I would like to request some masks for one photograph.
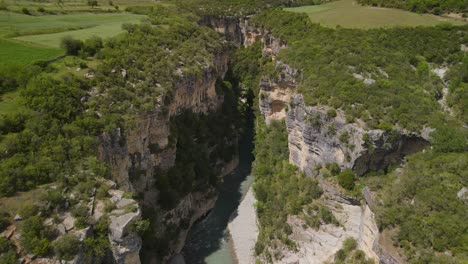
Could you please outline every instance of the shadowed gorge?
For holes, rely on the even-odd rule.
[[[261,0],[63,1],[1,0],[0,9],[0,69],[0,264],[53,264],[159,264],[210,263],[341,264],[464,264],[468,250],[466,241],[468,193],[468,132],[466,112],[468,75],[468,30],[465,6],[458,1],[389,1]]]

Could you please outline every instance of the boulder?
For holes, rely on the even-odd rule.
[[[468,189],[467,187],[463,187],[457,194],[457,197],[459,200],[467,202],[468,200]]]
[[[128,199],[124,198],[122,199],[117,203],[116,207],[119,209],[124,208],[130,205],[135,204],[136,204],[135,200],[131,199]]]
[[[140,212],[138,211],[136,212],[132,212],[125,214],[117,216],[115,215],[110,215],[109,220],[110,218],[110,222],[109,229],[112,240],[118,240],[122,239],[125,234],[126,230],[126,229],[131,221],[139,217],[140,216]]]

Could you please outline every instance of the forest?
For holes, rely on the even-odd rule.
[[[338,28],[334,29],[325,28],[310,22],[304,14],[289,14],[279,9],[274,9],[261,13],[252,20],[258,25],[270,29],[272,33],[288,43],[289,47],[280,52],[279,59],[300,70],[301,74],[298,91],[302,93],[307,105],[328,105],[345,112],[347,121],[351,123],[358,119],[362,120],[371,128],[378,128],[383,130],[404,129],[418,133],[424,126],[428,126],[451,132],[456,142],[460,142],[459,151],[467,148],[464,138],[467,132],[457,119],[441,113],[441,108],[437,101],[441,96],[443,82],[430,70],[444,64],[456,65],[463,62],[465,56],[460,46],[468,41],[467,27],[446,26],[363,30]],[[456,77],[452,90],[462,94],[462,89],[457,90],[454,86],[464,85],[465,73],[463,63],[460,70],[453,70]],[[458,96],[452,103],[456,106],[458,100],[465,100]],[[457,108],[458,115],[463,116],[463,110]]]
[[[380,229],[398,230],[394,239],[395,243],[402,248],[410,263],[463,263],[467,258],[468,247],[466,231],[468,227],[467,221],[468,213],[465,209],[466,205],[456,194],[468,183],[468,157],[467,153],[439,153],[430,151],[425,153],[420,153],[409,157],[408,163],[400,170],[378,178],[370,178],[370,186],[379,192],[378,199],[382,199],[382,205],[377,208],[376,214]],[[438,254],[435,252],[447,252],[451,254]]]

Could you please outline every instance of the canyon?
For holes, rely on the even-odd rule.
[[[310,176],[318,178],[324,191],[323,202],[333,213],[340,222],[340,226],[324,225],[318,230],[304,229],[300,219],[293,216],[287,221],[293,228],[292,240],[298,242],[299,248],[297,252],[283,251],[281,263],[297,262],[302,263],[318,263],[331,260],[347,237],[354,237],[358,243],[358,248],[364,251],[367,257],[386,263],[393,263],[380,255],[385,255],[385,248],[378,246],[379,234],[373,214],[368,205],[345,195],[339,187],[331,185],[321,178],[317,169],[330,163],[337,163],[342,169],[349,168],[362,175],[370,171],[386,170],[389,165],[401,163],[406,155],[419,151],[428,145],[428,138],[420,135],[410,134],[403,131],[396,136],[385,131],[368,129],[363,121],[347,123],[342,112],[338,109],[334,118],[326,114],[331,108],[327,106],[306,106],[301,94],[296,92],[297,80],[301,72],[275,59],[280,50],[287,47],[287,43],[274,37],[268,30],[250,25],[249,18],[225,17],[205,17],[200,23],[210,27],[238,46],[248,47],[260,40],[263,44],[262,55],[271,57],[279,74],[273,78],[264,77],[259,84],[258,104],[260,112],[268,124],[273,120],[284,120],[288,131],[289,161]],[[163,257],[163,262],[167,261],[181,252],[188,233],[193,224],[208,213],[214,207],[217,197],[217,190],[213,188],[206,192],[190,193],[181,199],[175,208],[168,211],[158,209],[158,190],[154,188],[155,182],[154,174],[160,171],[166,171],[174,166],[178,150],[174,142],[170,142],[171,133],[170,120],[183,111],[189,111],[195,114],[217,112],[223,103],[223,96],[217,93],[215,87],[217,79],[223,79],[228,70],[229,56],[227,52],[222,54],[217,54],[212,67],[205,67],[200,77],[187,76],[177,81],[173,95],[168,104],[162,103],[160,108],[152,114],[140,116],[135,126],[127,131],[118,130],[101,135],[100,158],[109,165],[118,184],[123,190],[137,193],[141,198],[140,202],[143,207],[155,208],[157,217],[151,220],[159,227],[157,233],[164,233],[166,229],[184,224],[184,228],[170,238],[168,250]],[[238,163],[238,156],[227,162],[220,161],[212,165],[221,168],[220,178],[235,170]],[[243,244],[237,234],[232,234],[235,245]],[[347,134],[346,143],[339,135]],[[232,139],[232,144],[237,144],[238,139]],[[152,256],[150,262],[158,262]],[[242,214],[252,210],[241,210]],[[247,262],[254,262],[252,258]]]

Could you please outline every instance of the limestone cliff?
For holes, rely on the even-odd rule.
[[[285,119],[288,133],[289,157],[290,162],[298,167],[308,175],[319,179],[324,194],[319,202],[328,207],[339,222],[339,226],[331,225],[323,225],[317,230],[307,228],[302,219],[292,216],[287,220],[294,231],[290,238],[298,244],[298,251],[288,251],[285,247],[278,263],[320,263],[333,260],[333,256],[342,246],[345,239],[349,237],[356,239],[358,246],[368,257],[382,263],[403,263],[396,258],[380,245],[379,233],[373,213],[367,204],[360,205],[360,201],[344,195],[340,187],[331,185],[320,177],[316,168],[331,163],[337,163],[342,169],[347,168],[353,169],[359,176],[371,171],[386,170],[389,165],[401,163],[406,155],[422,150],[430,144],[423,136],[408,133],[403,130],[391,132],[368,128],[365,123],[359,120],[353,123],[346,122],[345,113],[325,105],[313,106],[306,105],[302,95],[296,91],[297,81],[302,77],[299,71],[278,60],[276,56],[281,49],[286,48],[287,44],[273,36],[268,30],[249,27],[247,22],[241,20],[242,44],[248,46],[259,40],[263,43],[263,55],[271,57],[275,64],[275,77],[263,77],[259,85],[259,108],[267,124],[274,120]]]
[[[169,211],[161,209],[158,200],[159,193],[155,185],[157,173],[164,172],[174,166],[177,155],[177,144],[171,136],[171,129],[170,120],[183,111],[189,111],[193,113],[209,113],[218,111],[223,103],[223,96],[218,94],[216,88],[216,80],[223,79],[228,67],[228,52],[216,55],[212,65],[202,67],[201,75],[193,76],[182,76],[174,81],[174,88],[172,92],[159,100],[161,103],[152,113],[139,116],[134,121],[134,125],[127,129],[118,129],[112,133],[106,133],[101,136],[100,159],[110,165],[113,177],[124,190],[137,194],[143,207],[151,209],[156,216],[153,220],[154,225],[158,227],[155,235],[162,234],[174,227],[183,227],[169,238],[168,252],[164,252],[165,260],[172,255],[179,253],[184,244],[185,238],[192,224],[199,218],[207,213],[214,205],[217,195],[214,187],[204,192],[190,193],[179,200],[177,206]],[[236,167],[236,159],[228,162],[220,161],[212,165],[221,167],[221,174],[227,174]],[[150,259],[152,263],[158,262],[155,257]],[[235,144],[236,138],[231,139]]]

